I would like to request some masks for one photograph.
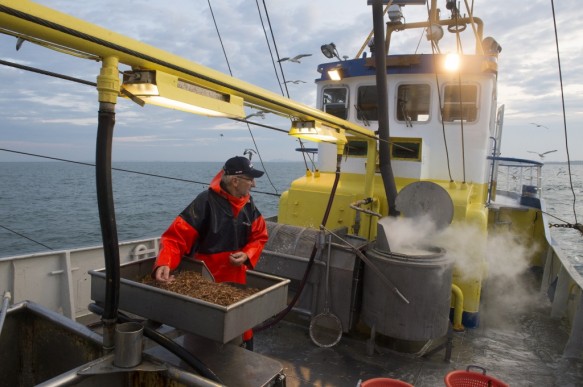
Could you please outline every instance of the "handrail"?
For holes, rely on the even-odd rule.
[[[542,166],[545,164],[543,163],[538,161],[525,159],[506,157],[492,156],[488,156],[487,159],[497,161],[501,161],[510,163],[523,164],[530,164],[533,166]]]

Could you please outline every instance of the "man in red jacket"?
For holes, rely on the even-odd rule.
[[[162,283],[172,281],[174,277],[170,274],[179,264],[183,256],[190,255],[205,262],[217,282],[225,282],[246,283],[246,271],[253,268],[259,259],[268,237],[265,221],[250,196],[250,189],[256,185],[254,179],[262,176],[265,172],[255,169],[247,157],[237,156],[228,160],[212,181],[208,190],[202,192],[187,206],[162,235],[161,240],[161,249],[154,266],[155,279]],[[246,348],[253,350],[252,330],[244,332],[243,338]]]

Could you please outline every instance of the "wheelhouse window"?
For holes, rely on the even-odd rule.
[[[345,147],[345,154],[346,156],[350,156],[367,157],[368,145],[366,141],[356,140],[349,140]]]
[[[357,97],[357,103],[356,107],[357,113],[357,119],[364,122],[373,121],[378,121],[378,106],[377,89],[375,84],[370,86],[362,86],[358,88]]]
[[[345,87],[331,87],[323,89],[322,100],[322,110],[327,113],[343,119],[347,119],[348,113],[348,89]]]
[[[390,146],[391,156],[392,159],[412,161],[421,161],[422,138],[391,138]]]
[[[430,86],[426,84],[403,84],[398,86],[397,93],[397,97],[396,116],[398,121],[405,122],[407,126],[412,126],[412,123],[417,122],[425,122],[429,120],[430,104]]]
[[[453,122],[457,121],[472,122],[477,121],[478,103],[478,85],[467,85],[451,84],[449,85],[445,85],[443,91],[443,97],[442,118],[444,122]]]

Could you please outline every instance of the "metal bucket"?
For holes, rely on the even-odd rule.
[[[414,341],[422,341],[444,336],[448,331],[453,265],[453,261],[446,257],[444,248],[420,248],[408,253],[398,253],[382,251],[375,249],[368,250],[366,255],[409,301],[408,305],[384,283],[379,276],[365,266],[363,291],[362,318],[365,323],[379,333],[395,339]]]

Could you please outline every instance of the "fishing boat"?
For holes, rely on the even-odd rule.
[[[447,1],[442,17],[436,0],[370,0],[373,32],[354,59],[340,58],[333,43],[321,47],[329,61],[317,66],[317,107],[307,106],[172,54],[26,0],[0,0],[0,33],[102,63],[96,86],[99,108],[95,165],[103,246],[0,258],[0,283],[4,292],[0,322],[2,386],[113,385],[264,386],[394,386],[530,385],[571,386],[583,384],[583,278],[550,235],[545,203],[541,195],[541,162],[500,156],[504,107],[497,100],[499,42],[485,35],[484,22],[468,8],[460,10],[456,2]],[[246,121],[245,106],[290,118],[291,126],[284,132],[301,140],[303,154],[317,153],[318,165],[293,181],[281,196],[277,216],[268,219],[269,240],[257,266],[249,274],[249,283],[261,292],[226,308],[145,285],[136,279],[148,273],[159,250],[159,238],[118,242],[112,193],[111,148],[116,103],[155,104],[192,113]],[[424,30],[435,49],[432,54],[392,54],[398,35],[412,29]],[[472,39],[472,52],[443,55],[438,49],[441,38],[462,39]],[[430,13],[424,21],[404,22],[404,6],[426,6]],[[253,352],[231,342],[251,327],[256,331]],[[204,271],[198,262],[184,259],[182,270]],[[303,141],[317,143],[317,149],[304,145]]]

